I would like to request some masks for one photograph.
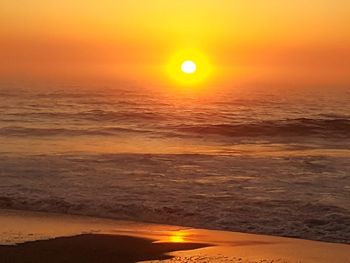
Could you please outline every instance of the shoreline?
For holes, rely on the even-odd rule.
[[[312,157],[295,158],[287,156],[283,158],[268,158],[237,156],[169,155],[117,154],[104,154],[88,155],[84,154],[50,155],[44,154],[38,155],[1,156],[0,161],[3,175],[0,208],[65,213],[126,220],[136,220],[160,224],[171,224],[189,227],[301,238],[311,240],[350,243],[350,226],[348,226],[350,206],[348,200],[348,179],[346,175],[350,167],[346,158]]]
[[[56,258],[60,255],[65,255],[70,262],[76,262],[76,259],[90,251],[96,251],[88,258],[93,262],[111,262],[112,257],[119,258],[123,262],[153,261],[162,260],[173,262],[250,262],[295,262],[324,263],[328,262],[339,263],[350,262],[350,245],[344,244],[332,243],[263,235],[248,234],[236,232],[209,230],[167,225],[153,224],[82,216],[0,209],[0,258],[8,260],[4,262],[36,262],[33,255],[45,248],[50,257]],[[68,254],[62,253],[67,250],[61,247],[68,242],[72,251]],[[98,255],[99,260],[94,259],[93,255]]]

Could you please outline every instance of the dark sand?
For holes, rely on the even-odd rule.
[[[75,263],[79,262],[90,263],[111,263],[122,262],[129,263],[148,260],[162,260],[174,257],[165,253],[181,250],[190,250],[205,247],[210,245],[195,243],[154,243],[154,240],[144,238],[118,235],[98,234],[83,234],[70,237],[63,237],[47,240],[32,241],[16,245],[4,245],[0,246],[0,258],[2,263],[36,263],[40,262],[63,263]]]

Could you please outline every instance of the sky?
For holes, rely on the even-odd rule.
[[[212,69],[206,83],[220,83],[228,86],[243,83],[263,83],[280,85],[313,86],[346,86],[350,84],[350,1],[346,0],[234,0],[130,0],[126,1],[112,0],[59,0],[0,0],[0,77],[5,78],[65,78],[104,77],[141,82],[171,83],[171,79],[164,69],[174,55],[182,50],[193,49],[200,51]]]

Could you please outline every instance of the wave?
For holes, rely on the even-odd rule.
[[[205,135],[217,135],[233,137],[243,137],[266,136],[314,136],[323,137],[327,136],[336,137],[350,137],[350,120],[346,119],[316,119],[300,118],[298,119],[272,121],[265,121],[241,124],[226,124],[192,125],[185,125],[177,126],[176,130],[180,132],[200,134]]]
[[[75,113],[63,112],[41,112],[23,113],[25,112],[17,113],[10,113],[6,114],[7,119],[11,119],[15,120],[19,118],[23,120],[24,117],[27,120],[41,120],[46,118],[49,119],[54,119],[77,120],[100,121],[113,121],[136,120],[160,120],[164,118],[163,115],[148,111],[142,111],[142,110],[138,112],[134,111],[117,111],[94,110],[79,112]]]
[[[93,110],[77,114],[79,116],[87,119],[99,121],[104,120],[155,120],[159,120],[163,118],[163,116],[154,112],[146,111],[138,111],[140,112],[132,111],[120,111],[116,112],[112,111],[94,110]]]
[[[318,157],[306,156],[298,157],[288,156],[281,158],[216,155],[188,154],[74,154],[70,154],[0,155],[1,174],[0,187],[0,208],[44,211],[86,215],[199,227],[302,237],[327,241],[350,243],[350,208],[348,200],[350,180],[349,176],[350,166],[347,157]]]
[[[88,136],[109,136],[128,133],[148,133],[151,131],[137,129],[125,128],[113,127],[100,129],[94,128],[96,129],[79,129],[57,128],[40,128],[18,127],[5,127],[0,129],[0,136],[14,136],[18,137],[33,136]]]
[[[166,137],[203,137],[211,135],[213,136],[236,137],[291,137],[306,136],[326,138],[350,138],[350,120],[346,119],[316,119],[300,118],[298,119],[280,120],[229,124],[225,123],[219,124],[185,124],[175,125],[167,124],[161,121],[138,121],[135,119],[134,124],[128,122],[122,127],[107,126],[102,119],[100,126],[90,125],[87,127],[78,128],[64,127],[64,124],[53,127],[32,127],[10,126],[0,128],[0,136],[95,136],[117,136],[121,134],[132,133],[130,134],[158,135]],[[124,117],[134,119],[128,115]],[[135,128],[135,125],[142,128]]]
[[[181,225],[183,226],[263,234],[277,235],[340,243],[350,244],[349,228],[347,224],[349,220],[348,211],[339,207],[325,204],[314,204],[303,201],[281,200],[260,201],[240,200],[241,205],[235,205],[223,211],[216,211],[219,213],[211,213],[212,204],[201,205],[203,212],[194,211],[190,206],[197,204],[192,201],[186,205],[172,204],[160,204],[156,207],[127,200],[123,202],[114,202],[109,200],[117,198],[109,195],[110,199],[98,200],[91,199],[85,200],[69,200],[57,197],[28,197],[24,198],[19,196],[11,197],[0,195],[0,209],[9,209],[46,212],[99,217],[123,220],[129,220],[153,223]],[[284,221],[293,213],[298,215],[292,219],[295,227],[288,226]],[[271,216],[271,211],[277,211],[279,217]]]

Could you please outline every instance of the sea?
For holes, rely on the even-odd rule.
[[[0,82],[0,208],[84,215],[203,228],[266,234],[335,242],[350,243],[350,88],[303,88],[235,87],[223,89],[212,87],[201,93],[148,87],[125,83],[93,83],[7,82]]]

